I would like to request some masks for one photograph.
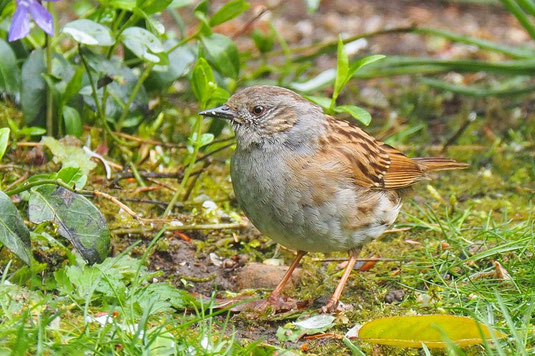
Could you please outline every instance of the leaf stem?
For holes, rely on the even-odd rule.
[[[82,52],[80,44],[78,47],[78,51],[83,65],[87,73],[90,83],[92,90],[92,94],[95,104],[97,111],[97,115],[100,120],[102,125],[105,130],[106,134],[110,135],[112,140],[122,145],[128,146],[130,147],[136,145],[129,142],[123,140],[116,136],[107,123],[105,113],[102,108],[98,99],[97,89],[93,78],[91,74],[91,70]]]
[[[19,187],[9,190],[5,192],[6,195],[11,196],[22,192],[30,189],[36,186],[47,184],[53,184],[58,185],[70,191],[74,191],[73,187],[69,185],[62,180],[58,178],[59,179],[47,179],[35,181],[20,185]],[[77,190],[76,193],[87,193],[87,191]]]
[[[121,131],[125,120],[127,116],[130,111],[130,108],[136,97],[142,85],[149,75],[153,68],[154,64],[150,63],[146,67],[142,74],[140,76],[136,84],[132,90],[131,94],[127,102],[117,123],[116,128],[117,131]]]
[[[54,136],[53,107],[53,97],[52,88],[47,87],[46,96],[46,118],[47,136]],[[45,33],[46,43],[46,68],[47,74],[50,78],[52,75],[52,53],[51,36]],[[50,10],[50,3],[47,3],[47,6]]]

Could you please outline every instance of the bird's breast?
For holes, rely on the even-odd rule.
[[[267,154],[263,152],[243,151],[237,149],[234,154],[231,164],[231,176],[236,198],[246,215],[259,231],[281,244],[291,249],[320,252],[343,251],[358,247],[367,241],[380,235],[386,228],[385,220],[391,225],[393,218],[384,219],[382,210],[387,210],[389,215],[397,216],[398,208],[394,211],[389,207],[384,206],[387,200],[382,199],[380,192],[376,197],[377,203],[368,209],[359,209],[359,199],[370,206],[371,199],[347,180],[334,179],[319,167],[315,167],[312,173],[306,168],[296,169],[296,165],[303,157],[278,153]]]

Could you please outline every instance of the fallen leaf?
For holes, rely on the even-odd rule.
[[[491,330],[486,326],[470,318],[462,316],[444,315],[421,315],[417,316],[399,316],[382,318],[374,320],[363,325],[358,332],[358,337],[363,340],[377,344],[388,345],[403,347],[414,347],[419,348],[424,344],[430,348],[445,348],[447,344],[444,340],[447,339],[460,346],[466,346],[479,344],[483,343],[483,338],[490,339]],[[498,338],[502,338],[506,336],[504,333],[494,330],[494,335]]]

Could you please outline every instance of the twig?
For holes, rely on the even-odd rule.
[[[472,114],[469,114],[460,127],[446,142],[443,146],[440,152],[444,153],[448,147],[454,143],[464,132],[468,127],[477,117],[478,116],[474,113],[470,113]]]
[[[265,7],[263,6],[260,10],[258,14],[256,15],[242,26],[243,27],[233,34],[231,38],[234,40],[240,36],[248,30],[251,26],[253,24],[268,11],[271,9],[269,7]]]
[[[385,235],[387,233],[394,233],[407,231],[411,230],[411,227],[406,227],[402,228],[398,228],[390,229],[384,231]]]
[[[357,258],[356,262],[357,261],[363,262],[374,261],[390,262],[395,261],[410,261],[410,259],[404,258],[386,258],[372,257],[370,258]],[[314,262],[343,262],[348,260],[348,258],[346,257],[337,258],[333,257],[334,258],[312,258],[311,261]]]
[[[26,171],[25,173],[12,183],[5,188],[6,191],[8,191],[12,188],[16,186],[26,180],[29,175],[30,174]]]
[[[185,193],[182,199],[184,201],[188,200],[191,193],[196,184],[196,183],[201,176],[201,173],[207,168],[210,163],[210,160],[205,160],[202,167],[200,170],[200,174],[193,176],[191,176],[192,178],[190,183],[187,188]]]
[[[155,179],[149,178],[144,178],[148,181],[154,184],[165,188],[173,192],[176,192],[176,188],[175,188],[170,185],[159,181]]]
[[[124,198],[123,200],[135,203],[146,204],[150,204],[162,206],[164,209],[168,204],[168,202],[155,200],[151,199],[135,198]],[[177,208],[183,208],[185,204],[180,203],[176,203],[174,207]]]
[[[134,211],[114,197],[106,193],[98,191],[94,191],[91,193],[95,196],[104,198],[110,201],[121,208],[122,209],[143,225],[146,221],[144,221],[148,219],[144,219],[138,216]]]
[[[181,144],[179,144],[167,143],[150,139],[145,139],[124,133],[115,131],[113,131],[114,134],[121,137],[144,144],[148,144],[157,145],[164,147],[173,148],[186,148],[186,146]],[[89,125],[85,125],[82,127],[86,130],[95,130],[100,132],[104,129],[88,126]]]
[[[228,144],[218,148],[202,156],[198,159],[197,158],[197,162],[204,160],[213,155],[230,147],[234,145],[234,142]]]
[[[226,224],[206,224],[184,225],[170,225],[167,227],[167,231],[186,231],[209,230],[239,230],[247,227],[247,224],[239,223],[230,223]],[[112,230],[115,234],[119,235],[130,234],[139,234],[152,233],[160,228],[155,226],[153,227],[122,228]],[[170,219],[160,219],[163,221],[170,222]],[[153,221],[157,219],[149,219]]]

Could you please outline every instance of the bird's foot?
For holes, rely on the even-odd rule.
[[[351,304],[346,304],[339,301],[336,301],[330,300],[318,311],[321,313],[331,314],[336,313],[342,313],[353,310],[353,305]]]
[[[329,314],[333,313],[337,311],[338,303],[339,305],[338,300],[334,300],[330,299],[325,305],[321,307],[320,311],[323,313],[327,313]]]

